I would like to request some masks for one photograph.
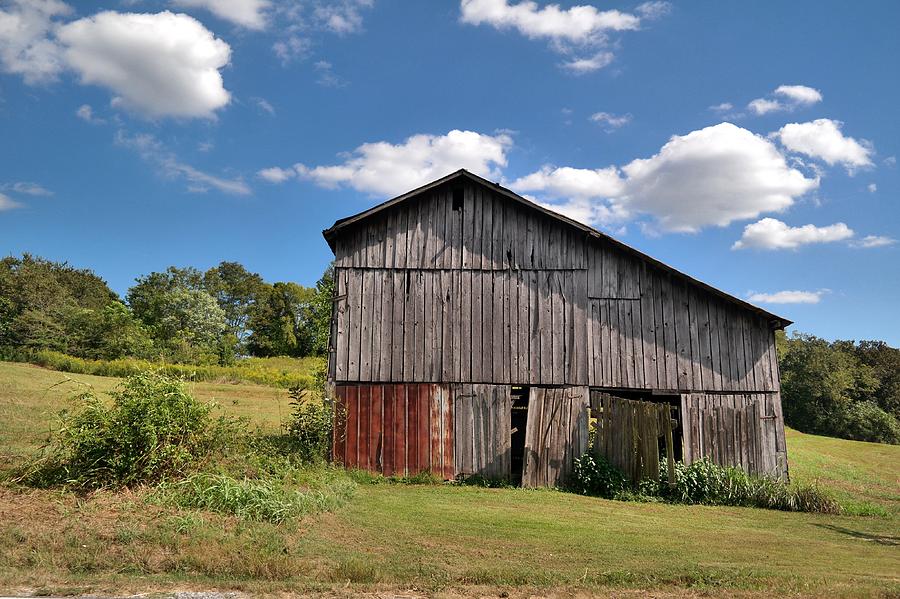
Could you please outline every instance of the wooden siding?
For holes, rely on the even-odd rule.
[[[738,308],[656,270],[638,265],[636,274],[626,269],[617,275],[624,291],[635,299],[587,297],[592,270],[521,270],[479,271],[416,269],[336,269],[337,291],[331,372],[337,382],[458,382],[537,385],[589,385],[594,387],[694,391],[776,391],[778,383],[773,333],[761,317]]]
[[[705,456],[718,465],[740,467],[750,474],[783,477],[788,477],[785,442],[779,394],[731,394],[713,395],[696,393],[682,395],[682,423],[683,457],[685,463],[691,463]]]
[[[477,475],[494,479],[509,479],[511,472],[511,406],[510,387],[505,385],[459,384],[451,386],[454,402],[454,452],[457,475]]]
[[[522,486],[529,487],[558,486],[568,481],[574,459],[584,454],[588,448],[589,419],[588,412],[590,401],[588,387],[548,388],[532,387],[529,391],[528,414],[523,462]]]
[[[355,269],[338,269],[334,376],[336,381],[385,382],[449,382],[523,384],[588,384],[586,344],[586,297],[583,290],[584,277],[576,277],[576,271],[478,271]]]
[[[461,187],[464,201],[454,209],[453,186],[443,186],[377,214],[344,230],[335,240],[335,266],[348,268],[500,270],[514,269],[587,269],[586,234],[564,223],[550,219],[541,212],[518,205],[482,186],[470,184]]]
[[[453,184],[433,188],[341,230],[335,238],[337,288],[329,371],[335,382],[411,382],[546,385],[585,385],[613,389],[660,389],[683,392],[758,392],[779,390],[773,331],[766,317],[728,300],[664,268],[628,252],[612,242],[587,236],[582,230],[516,202],[484,186],[466,182],[455,202]]]
[[[334,390],[337,405],[334,437],[332,451],[333,459],[345,466],[391,475],[411,475],[428,470],[448,480],[455,476],[455,464],[453,454],[453,408],[450,391],[446,386],[425,384],[392,384],[388,385],[337,385]]]

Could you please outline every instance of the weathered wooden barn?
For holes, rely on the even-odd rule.
[[[530,486],[557,485],[569,474],[573,459],[588,450],[588,426],[592,415],[613,428],[634,426],[636,413],[606,407],[606,414],[598,414],[607,397],[668,406],[675,434],[668,455],[690,462],[702,456],[758,474],[787,476],[787,464],[774,333],[791,322],[702,283],[598,231],[546,209],[494,183],[462,170],[334,224],[323,233],[335,255],[336,287],[328,370],[340,411],[333,443],[334,458],[345,465],[391,474],[413,474],[427,469],[447,479],[469,475],[505,478]],[[631,433],[608,436],[600,445],[623,444],[656,448],[658,439],[640,440]]]

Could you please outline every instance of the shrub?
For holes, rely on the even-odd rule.
[[[843,415],[843,427],[844,436],[850,439],[893,444],[900,444],[900,422],[892,415],[880,408],[876,403],[869,401],[862,401],[852,404]]]
[[[234,436],[237,422],[211,416],[214,405],[201,403],[186,392],[183,381],[154,371],[150,371],[128,377],[113,394],[113,402],[109,406],[89,391],[75,397],[79,410],[60,413],[59,426],[45,448],[45,455],[32,464],[21,478],[23,482],[43,486],[60,484],[83,489],[153,483],[168,477],[180,476],[194,468],[215,449]]]
[[[622,473],[604,458],[591,453],[587,453],[575,459],[571,486],[574,491],[581,494],[597,496],[607,498],[613,498],[626,489],[626,481]]]
[[[317,396],[304,387],[294,387],[289,392],[293,409],[291,420],[288,426],[288,433],[296,445],[297,450],[303,460],[312,462],[323,461],[329,457],[333,430],[334,410],[334,403],[326,398]]]
[[[338,480],[327,483],[321,488],[302,491],[288,489],[275,480],[266,478],[257,480],[247,479],[239,480],[223,475],[199,473],[177,482],[161,484],[154,496],[155,500],[185,508],[193,508],[231,515],[244,519],[277,523],[310,514],[334,510],[351,498],[355,490],[355,484],[348,480]]]

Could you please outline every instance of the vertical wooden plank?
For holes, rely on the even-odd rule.
[[[383,297],[383,275],[385,271],[381,269],[375,270],[370,270],[372,284],[370,324],[372,340],[371,344],[370,367],[371,368],[369,381],[381,381],[381,369],[380,359],[383,354],[382,337],[382,330],[385,322],[382,317]]]
[[[483,263],[482,247],[483,239],[483,206],[481,196],[480,186],[470,185],[469,189],[472,199],[472,233],[471,260],[470,267],[477,270],[481,270]]]
[[[495,272],[490,270],[481,271],[482,285],[482,312],[483,316],[482,325],[482,380],[486,382],[495,380],[494,375],[494,293],[494,286]]]
[[[361,310],[360,367],[360,380],[367,381],[372,381],[372,376],[371,360],[373,345],[372,326],[373,320],[374,290],[374,271],[370,270],[363,271],[363,294]]]
[[[381,471],[383,464],[383,451],[384,427],[383,417],[384,391],[385,387],[378,385],[369,386],[369,397],[368,408],[369,420],[368,451],[368,464],[367,468],[371,471]]]
[[[440,281],[440,293],[437,297],[437,308],[440,313],[440,329],[435,322],[436,335],[439,340],[438,356],[435,365],[437,369],[436,376],[440,375],[439,381],[448,382],[452,380],[452,364],[453,360],[451,330],[451,291],[450,286],[451,278],[450,271],[443,270],[435,273],[435,279]]]
[[[693,388],[692,373],[691,341],[689,315],[689,310],[685,287],[683,282],[673,280],[673,285],[675,328],[675,336],[677,352],[677,383],[679,389],[688,390]]]
[[[409,380],[404,378],[403,369],[405,358],[404,352],[405,346],[405,332],[404,317],[406,305],[405,283],[408,273],[402,270],[396,270],[391,273],[392,285],[392,299],[391,346],[390,379],[395,382]]]
[[[529,304],[529,367],[530,383],[535,384],[541,381],[541,304],[540,299],[541,295],[539,274],[537,270],[530,270],[524,273],[528,280]]]
[[[643,366],[642,375],[639,380],[639,386],[643,388],[660,388],[658,377],[655,332],[655,318],[654,314],[652,273],[648,264],[642,263],[640,271],[640,307],[641,335]]]
[[[482,269],[489,271],[494,270],[492,259],[493,259],[493,242],[494,238],[493,211],[493,201],[492,194],[487,190],[483,188],[479,188],[479,192],[481,197],[482,213],[482,231],[481,235],[482,247]]]
[[[385,226],[384,249],[384,268],[392,270],[395,266],[395,246],[396,240],[397,214],[398,210],[395,208],[384,213]]]
[[[357,446],[359,468],[365,470],[372,470],[372,464],[370,458],[370,443],[372,432],[370,425],[371,403],[371,385],[363,385],[359,386],[358,403],[359,435]]]
[[[422,375],[416,381],[427,382],[434,382],[440,379],[440,360],[441,356],[440,337],[440,319],[441,313],[439,308],[441,292],[439,271],[430,270],[422,273],[424,280],[424,292],[423,321],[419,356],[417,356],[417,368],[421,368]],[[421,361],[422,367],[418,366]]]
[[[529,349],[530,317],[530,308],[527,273],[517,269],[514,274],[516,291],[515,309],[516,313],[516,331],[517,335],[516,348],[518,369],[517,367],[516,384],[527,385],[530,379],[529,364],[530,364]]]
[[[703,373],[703,363],[704,359],[701,350],[701,336],[703,332],[700,315],[700,301],[697,290],[691,285],[687,285],[689,317],[689,327],[691,354],[691,387],[695,389],[706,389],[702,375]]]
[[[393,276],[393,271],[385,270],[378,273],[381,283],[381,337],[379,343],[379,381],[391,382],[391,365],[393,353],[393,332],[394,324],[393,289],[394,285]]]
[[[710,390],[723,390],[721,360],[721,351],[719,343],[719,333],[717,300],[708,297],[709,336],[710,344],[710,377],[711,383]]]
[[[362,290],[362,272],[350,269],[347,273],[348,290],[347,307],[350,326],[348,344],[348,362],[347,381],[358,381],[360,372],[361,319]]]
[[[471,321],[470,325],[471,331],[470,348],[472,353],[471,360],[471,381],[476,382],[481,382],[483,378],[483,365],[485,356],[482,349],[482,335],[484,324],[482,309],[482,288],[483,272],[479,270],[473,270],[470,275],[471,279],[471,286],[469,290],[471,305]],[[478,259],[477,255],[473,254],[473,259]]]
[[[662,306],[662,324],[664,336],[665,369],[666,389],[679,389],[678,380],[678,355],[676,343],[676,335],[674,290],[672,284],[672,278],[667,274],[661,278],[661,287],[660,298]]]

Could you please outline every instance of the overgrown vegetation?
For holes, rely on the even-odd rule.
[[[187,393],[182,382],[157,372],[150,371],[128,377],[117,391],[112,392],[113,402],[109,406],[89,389],[75,396],[73,409],[60,414],[56,428],[43,456],[29,466],[19,481],[42,487],[59,485],[83,490],[151,484],[167,479],[180,477],[196,469],[216,451],[220,450],[240,431],[240,423],[231,419],[213,416],[214,405],[202,404]]]
[[[857,344],[851,341],[828,342],[810,335],[796,334],[790,337],[781,337],[778,342],[779,360],[782,382],[782,402],[786,423],[800,431],[856,440],[900,444],[900,351],[882,342],[864,341]]]
[[[74,396],[74,407],[60,414],[58,423],[43,453],[25,465],[14,480],[18,483],[40,488],[55,487],[82,492],[106,488],[153,487],[150,497],[154,502],[236,516],[242,519],[279,522],[338,507],[352,496],[355,485],[344,473],[323,464],[331,427],[328,404],[308,390],[294,390],[304,416],[293,419],[289,436],[270,436],[249,433],[244,421],[215,414],[217,406],[198,401],[187,392],[183,381],[154,370],[127,377],[120,387],[111,393],[112,402],[105,402],[89,389]],[[307,417],[312,411],[317,415],[313,421]]]
[[[841,507],[831,495],[815,485],[803,484],[790,484],[771,478],[750,476],[739,468],[719,466],[704,458],[686,466],[683,462],[675,462],[674,485],[668,483],[668,464],[663,460],[658,480],[645,480],[634,490],[623,475],[603,457],[589,453],[576,459],[570,487],[578,493],[622,500],[663,501],[675,503],[753,507],[778,510],[836,514],[841,512]]]

